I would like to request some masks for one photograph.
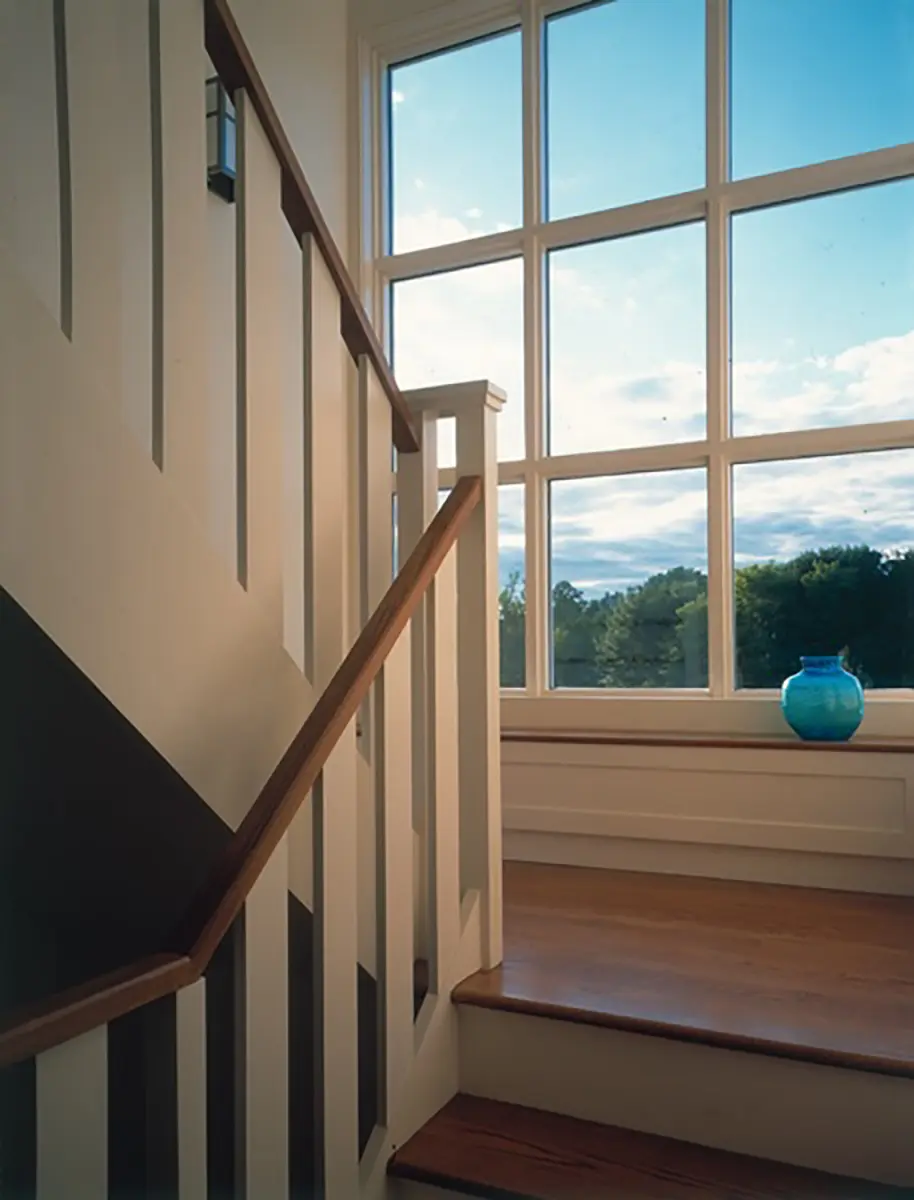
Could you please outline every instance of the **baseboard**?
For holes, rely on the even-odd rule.
[[[459,1006],[461,1092],[792,1164],[891,1184],[914,1185],[914,1080],[798,1062],[761,1054],[734,1051],[499,1011]]]
[[[889,895],[914,895],[914,861],[885,859],[793,851],[635,839],[600,837],[523,831],[506,829],[503,836],[503,856],[508,861],[524,861],[760,882]]]

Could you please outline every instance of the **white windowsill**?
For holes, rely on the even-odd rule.
[[[676,691],[665,694],[653,693],[561,691],[538,696],[506,691],[501,694],[501,719],[503,729],[648,734],[672,734],[747,737],[791,737],[780,710],[777,691],[747,691],[728,698],[713,697],[703,692]],[[914,689],[870,693],[866,696],[864,720],[856,737],[860,739],[893,739],[914,740]]]

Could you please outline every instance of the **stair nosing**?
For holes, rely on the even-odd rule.
[[[828,1067],[845,1069],[893,1077],[914,1078],[914,1059],[890,1058],[885,1056],[791,1042],[688,1025],[678,1025],[655,1018],[605,1012],[517,996],[476,993],[465,989],[466,980],[452,991],[452,1000],[456,1005],[516,1013],[545,1019],[608,1029],[694,1044],[741,1053],[757,1054]]]

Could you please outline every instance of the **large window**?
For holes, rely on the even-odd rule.
[[[460,0],[447,8],[447,30],[416,29],[414,41],[386,48],[377,142],[386,148],[374,191],[384,242],[375,248],[375,277],[396,373],[403,387],[487,376],[509,393],[499,429],[502,684],[529,698],[585,693],[643,699],[746,701],[795,670],[800,653],[842,653],[868,689],[914,688],[914,1],[902,0],[625,0],[574,6],[558,0],[518,0],[515,19],[493,3],[494,23],[460,24]],[[453,442],[444,437],[441,486],[453,481]]]

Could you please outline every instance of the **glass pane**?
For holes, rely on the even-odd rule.
[[[453,242],[520,226],[522,211],[522,123],[521,34],[517,30],[392,68],[389,74],[391,126],[391,200],[392,252],[397,253]]]
[[[392,291],[393,364],[399,386],[405,389],[487,378],[507,392],[507,401],[498,420],[498,451],[500,460],[523,458],[524,434],[523,395],[523,314],[522,259],[513,259],[394,283]],[[439,466],[455,465],[454,422],[450,420],[439,423]]]
[[[705,470],[688,470],[553,482],[551,489],[551,551],[553,686],[579,688],[698,688],[707,686],[707,503]]]
[[[847,663],[866,687],[910,687],[914,685],[914,524],[910,501],[914,488],[914,450],[901,450],[780,462],[743,464],[734,467],[734,547],[738,686],[775,687],[799,668],[799,655],[845,652]]]
[[[705,333],[705,240],[703,224],[693,224],[560,250],[549,255],[548,353],[550,451],[559,454],[696,440],[705,438],[706,356]]]
[[[855,154],[914,140],[914,9],[911,0],[732,0],[731,39],[732,166],[735,179]]]
[[[615,0],[551,18],[546,25],[546,66],[548,214],[551,220],[699,188],[705,183],[705,0]]]
[[[914,181],[907,180],[737,215],[732,225],[732,387],[734,432],[738,435],[914,418]]]
[[[524,484],[500,485],[498,490],[499,568],[500,683],[503,688],[522,688],[525,684],[525,545]]]

